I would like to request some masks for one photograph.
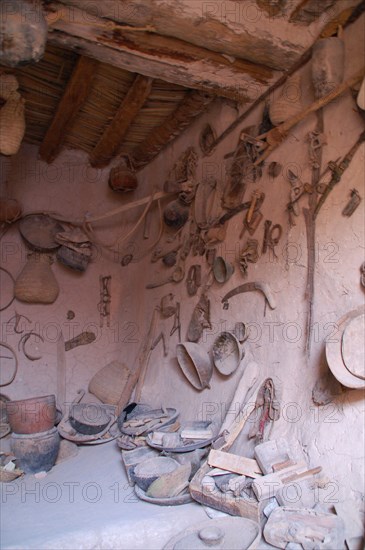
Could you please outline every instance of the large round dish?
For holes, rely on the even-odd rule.
[[[201,391],[206,388],[210,388],[210,382],[213,372],[213,366],[208,354],[199,344],[190,342],[181,343],[176,345],[176,354],[178,363],[183,373],[192,386]]]
[[[135,493],[140,499],[149,503],[165,506],[172,506],[181,505],[193,502],[191,495],[188,489],[187,489],[180,494],[174,497],[166,498],[155,498],[147,496],[145,492],[137,485],[135,485],[134,488]]]
[[[342,355],[342,339],[346,328],[352,320],[359,316],[364,314],[365,310],[365,306],[363,305],[343,316],[336,324],[337,332],[332,337],[327,340],[325,351],[328,365],[331,371],[337,380],[346,387],[356,389],[365,388],[365,380],[356,376],[349,371],[344,362]]]

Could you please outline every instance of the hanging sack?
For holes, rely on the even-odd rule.
[[[59,286],[50,266],[53,261],[52,257],[47,254],[35,253],[28,253],[27,262],[16,280],[14,290],[15,297],[22,302],[33,303],[50,304],[55,301],[59,293]]]

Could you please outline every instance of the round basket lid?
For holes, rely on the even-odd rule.
[[[328,339],[325,350],[327,362],[330,369],[337,380],[346,387],[357,389],[365,387],[365,379],[355,375],[349,370],[344,361],[342,348],[343,336],[347,327],[350,326],[351,322],[360,316],[364,315],[365,306],[361,306],[353,311],[349,312],[340,319],[337,323],[337,332],[333,338]],[[358,369],[353,365],[358,365],[358,360],[353,358],[352,354],[349,350],[348,336],[346,336],[344,340],[344,354],[350,366],[351,363],[352,368]],[[355,324],[353,329],[349,332],[349,336],[352,331],[358,332],[355,328],[357,324]]]
[[[352,374],[361,379],[365,379],[365,360],[364,345],[365,323],[365,313],[351,320],[346,327],[342,336],[342,357],[346,367]]]
[[[25,242],[31,249],[42,252],[52,251],[58,248],[60,244],[56,242],[55,237],[56,234],[63,231],[62,225],[52,218],[43,214],[36,214],[32,215],[28,215],[21,220],[19,224],[19,230]]]
[[[205,521],[186,529],[170,540],[164,548],[167,550],[181,550],[189,548],[189,550],[212,548],[218,549],[241,550],[247,550],[255,548],[258,541],[261,535],[259,524],[247,518],[237,517],[227,517]]]

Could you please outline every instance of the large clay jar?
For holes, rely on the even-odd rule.
[[[9,424],[13,432],[19,434],[30,434],[48,431],[54,427],[56,419],[56,402],[55,395],[44,396],[31,398],[20,400],[14,400],[6,402],[6,410]]]
[[[31,303],[51,304],[55,301],[59,293],[59,286],[50,266],[52,262],[52,258],[50,255],[38,253],[29,253],[27,262],[17,279],[15,283],[14,292],[16,298],[21,301]]]
[[[313,85],[314,85],[316,98],[320,98],[329,93],[343,81],[345,60],[345,50],[343,40],[338,37],[330,37],[318,40],[313,46],[312,55],[312,64],[311,68]]]
[[[11,436],[11,451],[17,459],[17,466],[26,473],[35,473],[43,471],[49,471],[55,463],[59,451],[60,443],[60,437],[57,428],[54,427],[50,430],[35,434],[26,435],[13,433]]]

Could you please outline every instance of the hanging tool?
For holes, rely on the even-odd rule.
[[[278,258],[275,252],[275,247],[279,242],[281,238],[282,234],[282,226],[279,224],[272,225],[272,220],[265,220],[265,229],[262,249],[262,253],[265,254],[268,248],[273,252],[274,257]]]
[[[180,282],[184,279],[185,273],[184,267],[182,265],[178,265],[174,270],[170,276],[159,281],[155,281],[154,283],[150,283],[146,285],[146,289],[151,289],[159,287],[169,283],[176,283]]]
[[[340,163],[338,164],[332,161],[328,162],[328,167],[332,174],[330,182],[327,185],[314,210],[313,217],[315,220],[322,206],[326,200],[328,196],[336,184],[340,181],[343,174],[350,164],[355,154],[360,146],[365,140],[365,131],[360,134],[359,137]]]
[[[243,293],[257,290],[261,292],[264,296],[266,301],[271,309],[276,309],[276,303],[269,286],[267,283],[257,282],[248,282],[235,288],[230,291],[223,297],[221,301],[223,304],[223,309],[228,309],[229,306],[228,301],[231,298],[239,294]]]
[[[7,322],[8,325],[13,319],[15,319],[14,328],[14,333],[18,334],[22,334],[24,332],[24,328],[23,330],[18,330],[19,326],[19,323],[22,317],[24,319],[29,323],[33,322],[30,320],[25,316],[16,312],[15,311],[15,315],[10,318]]]
[[[103,327],[105,317],[107,322],[107,327],[110,327],[110,309],[111,297],[110,290],[111,280],[111,276],[99,276],[100,290],[100,301],[98,304],[98,308],[100,315],[100,327]]]
[[[177,302],[176,307],[177,305],[174,317],[174,323],[172,328],[170,332],[170,336],[172,336],[177,330],[178,332],[178,339],[180,344],[181,342],[181,331],[180,312],[180,304],[181,303]]]
[[[201,266],[197,264],[193,264],[189,269],[186,282],[187,284],[187,291],[189,296],[193,296],[197,293],[198,289],[201,285]]]
[[[344,216],[349,217],[352,215],[359,205],[362,199],[359,193],[356,189],[352,189],[351,191],[350,198],[348,202],[344,208],[342,212],[343,217]]]

